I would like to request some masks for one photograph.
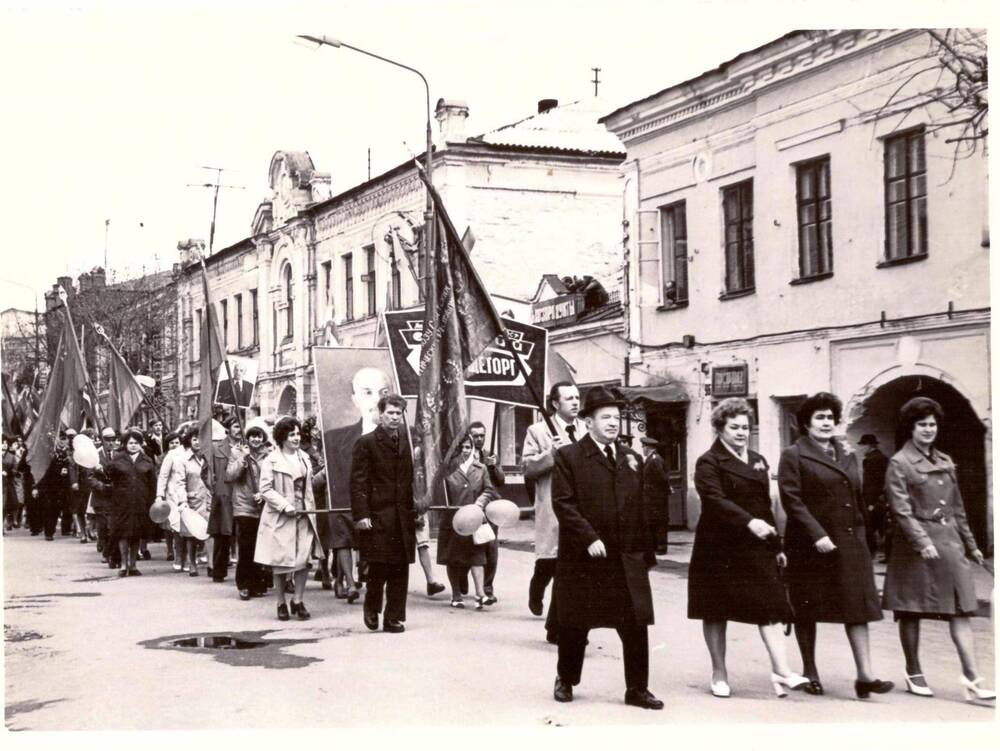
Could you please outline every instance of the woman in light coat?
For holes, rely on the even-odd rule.
[[[180,447],[167,452],[161,465],[157,489],[157,499],[163,498],[179,509],[188,507],[195,511],[207,521],[211,505],[211,494],[205,482],[207,471],[205,460],[201,453],[197,425],[190,427],[180,435]],[[197,550],[198,541],[182,521],[178,534],[174,538],[175,552],[174,571],[187,571],[192,578],[198,576]]]
[[[906,444],[891,460],[886,478],[886,493],[896,522],[892,550],[885,581],[883,607],[894,611],[906,664],[906,685],[909,692],[919,696],[934,696],[924,677],[919,658],[920,619],[946,620],[964,672],[959,681],[969,699],[995,699],[995,692],[980,687],[981,679],[976,662],[971,617],[977,609],[977,600],[969,558],[982,566],[984,559],[969,528],[952,460],[934,447],[943,413],[937,401],[918,396],[905,403],[900,412],[900,434],[907,438]]]
[[[297,419],[286,415],[277,421],[272,432],[277,449],[269,454],[260,464],[260,492],[264,500],[254,559],[259,564],[271,566],[275,577],[274,587],[278,600],[277,612],[279,620],[288,620],[290,616],[285,594],[286,577],[290,574],[294,577],[294,593],[290,609],[301,621],[311,617],[302,600],[306,584],[309,563],[315,548],[319,548],[319,536],[314,512],[316,508],[312,484],[312,471],[309,456],[299,448],[301,441],[301,425]]]

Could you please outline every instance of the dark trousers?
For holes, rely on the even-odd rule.
[[[33,497],[30,493],[26,493],[26,513],[27,523],[32,534],[36,535],[41,533],[44,525],[43,510],[43,499],[40,493],[38,498]]]
[[[634,615],[630,609],[624,623],[616,629],[622,643],[623,650],[625,681],[627,689],[645,690],[648,686],[649,660],[648,631],[646,625],[639,625],[635,622]],[[571,685],[577,685],[580,681],[588,637],[589,629],[572,628],[564,625],[559,630],[558,658],[557,673],[562,680]]]
[[[213,537],[212,573],[213,580],[220,581],[228,574],[229,559],[231,535],[214,534]]]
[[[529,584],[529,598],[542,600],[546,589],[555,576],[557,559],[553,558],[538,558],[535,562],[535,568]],[[556,599],[555,588],[553,586],[545,626],[547,633],[551,636],[555,636],[559,633],[557,604]]]
[[[456,566],[448,565],[446,568],[447,575],[452,591],[453,595],[458,594],[464,595],[468,594],[468,575],[471,567],[466,566]]]
[[[235,572],[237,589],[247,589],[253,594],[266,594],[270,575],[263,565],[254,562],[255,549],[260,519],[253,517],[235,517],[238,559]]]
[[[63,536],[68,536],[72,534],[72,529],[75,513],[75,493],[71,492],[67,492],[61,500],[61,516],[60,531]]]
[[[499,549],[499,543],[496,538],[487,544],[486,551],[486,561],[484,569],[484,590],[486,595],[491,596],[494,594],[493,583],[497,572]]]
[[[385,601],[384,618],[389,621],[406,621],[406,601],[408,585],[409,563],[394,563],[368,562],[368,570],[367,589],[364,605],[365,612],[370,615],[377,615],[383,611],[383,590]]]
[[[63,499],[60,494],[53,494],[45,493],[40,495],[42,515],[43,530],[46,537],[53,537],[56,530],[62,508]]]

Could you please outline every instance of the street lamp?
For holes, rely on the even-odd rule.
[[[414,73],[419,76],[425,88],[426,106],[426,135],[425,168],[428,183],[432,185],[432,138],[431,115],[429,86],[426,78],[420,71],[410,66],[328,36],[297,35],[297,39],[316,48],[327,46],[338,48],[343,47]],[[429,188],[427,192],[425,211],[424,239],[426,244],[428,263],[434,268],[433,258],[430,251],[434,246],[433,203]],[[429,276],[433,283],[433,276]]]

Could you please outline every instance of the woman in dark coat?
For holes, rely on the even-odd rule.
[[[732,621],[757,625],[771,661],[773,686],[778,696],[786,695],[785,687],[799,689],[809,683],[808,679],[794,673],[788,665],[780,622],[791,622],[792,615],[778,568],[785,563],[772,510],[767,463],[762,456],[748,449],[753,411],[744,399],[726,399],[713,410],[712,423],[718,437],[711,448],[697,460],[694,483],[703,507],[695,536],[688,581],[688,618],[702,620],[704,636],[712,661],[711,691],[715,696],[725,698],[731,694],[725,662],[727,622]]]
[[[978,605],[969,557],[981,566],[984,560],[968,524],[952,460],[934,447],[943,411],[933,399],[918,397],[908,401],[900,411],[900,432],[909,440],[892,459],[886,477],[886,491],[895,521],[895,538],[885,580],[883,606],[894,611],[906,663],[907,691],[920,696],[934,696],[922,673],[919,657],[920,618],[950,620],[950,633],[957,650],[964,675],[959,679],[968,699],[995,699],[995,692],[978,687],[981,681],[975,657],[974,638],[970,620]]]
[[[471,570],[476,593],[476,610],[482,610],[485,606],[495,604],[497,599],[484,593],[484,577],[487,543],[475,544],[471,535],[465,536],[455,532],[452,525],[454,516],[459,508],[473,503],[484,510],[487,503],[498,497],[483,463],[475,461],[472,439],[467,435],[461,443],[460,452],[454,470],[446,479],[449,507],[441,516],[438,533],[438,564],[445,565],[452,590],[451,608],[464,608],[462,586],[466,581],[467,572]]]
[[[782,453],[778,474],[780,498],[788,518],[785,531],[785,549],[787,556],[789,593],[795,616],[795,631],[803,661],[803,673],[811,680],[805,691],[815,694],[823,694],[815,659],[816,622],[844,624],[857,669],[855,688],[857,698],[867,698],[872,693],[885,693],[893,689],[893,682],[877,680],[872,674],[867,622],[881,620],[882,616],[876,592],[870,554],[867,547],[862,511],[861,488],[856,456],[833,438],[835,426],[841,421],[842,404],[834,394],[820,392],[806,399],[798,411],[797,417],[801,438]]]
[[[112,485],[110,536],[118,540],[121,557],[120,576],[137,576],[141,574],[136,567],[140,539],[151,537],[152,527],[149,511],[155,497],[157,476],[154,463],[142,450],[144,437],[141,431],[134,429],[125,432],[125,450],[116,455],[107,471]]]

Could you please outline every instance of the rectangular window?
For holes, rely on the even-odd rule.
[[[832,225],[830,175],[830,160],[828,156],[796,166],[799,255],[799,277],[803,279],[830,273],[833,269],[832,246]]]
[[[352,254],[349,253],[343,256],[345,302],[344,309],[344,321],[350,321],[354,319],[353,281]]]
[[[195,360],[200,359],[201,353],[201,339],[203,335],[203,313],[201,309],[197,309],[195,314],[197,327],[196,333],[193,339],[193,348],[192,346],[193,355],[192,359]]]
[[[332,280],[332,261],[326,261],[322,263],[324,283],[324,301],[327,306],[331,304]]]
[[[661,229],[663,260],[663,304],[667,305],[684,303],[688,301],[686,203],[682,201],[661,209]]]
[[[920,129],[885,139],[885,168],[886,262],[927,255],[926,170],[924,131]]]
[[[391,271],[391,293],[390,304],[393,310],[397,310],[402,307],[401,296],[401,278],[398,260],[394,260]]]
[[[244,344],[243,329],[243,315],[242,294],[237,294],[235,297],[235,313],[237,333],[236,336],[236,348],[241,350]]]
[[[366,272],[362,279],[366,283],[367,303],[367,316],[373,316],[376,314],[377,308],[376,293],[375,252],[374,246],[369,246],[365,248],[366,264]]]
[[[228,351],[228,346],[229,342],[228,337],[229,320],[228,315],[228,304],[226,300],[222,300],[220,303],[222,323],[222,340],[221,344],[224,351]]]
[[[252,318],[252,343],[255,347],[259,345],[259,318],[258,295],[258,289],[254,289],[250,291],[251,296]]]
[[[752,292],[755,286],[754,274],[753,215],[753,183],[752,179],[723,189],[723,204],[725,240],[725,294]]]

